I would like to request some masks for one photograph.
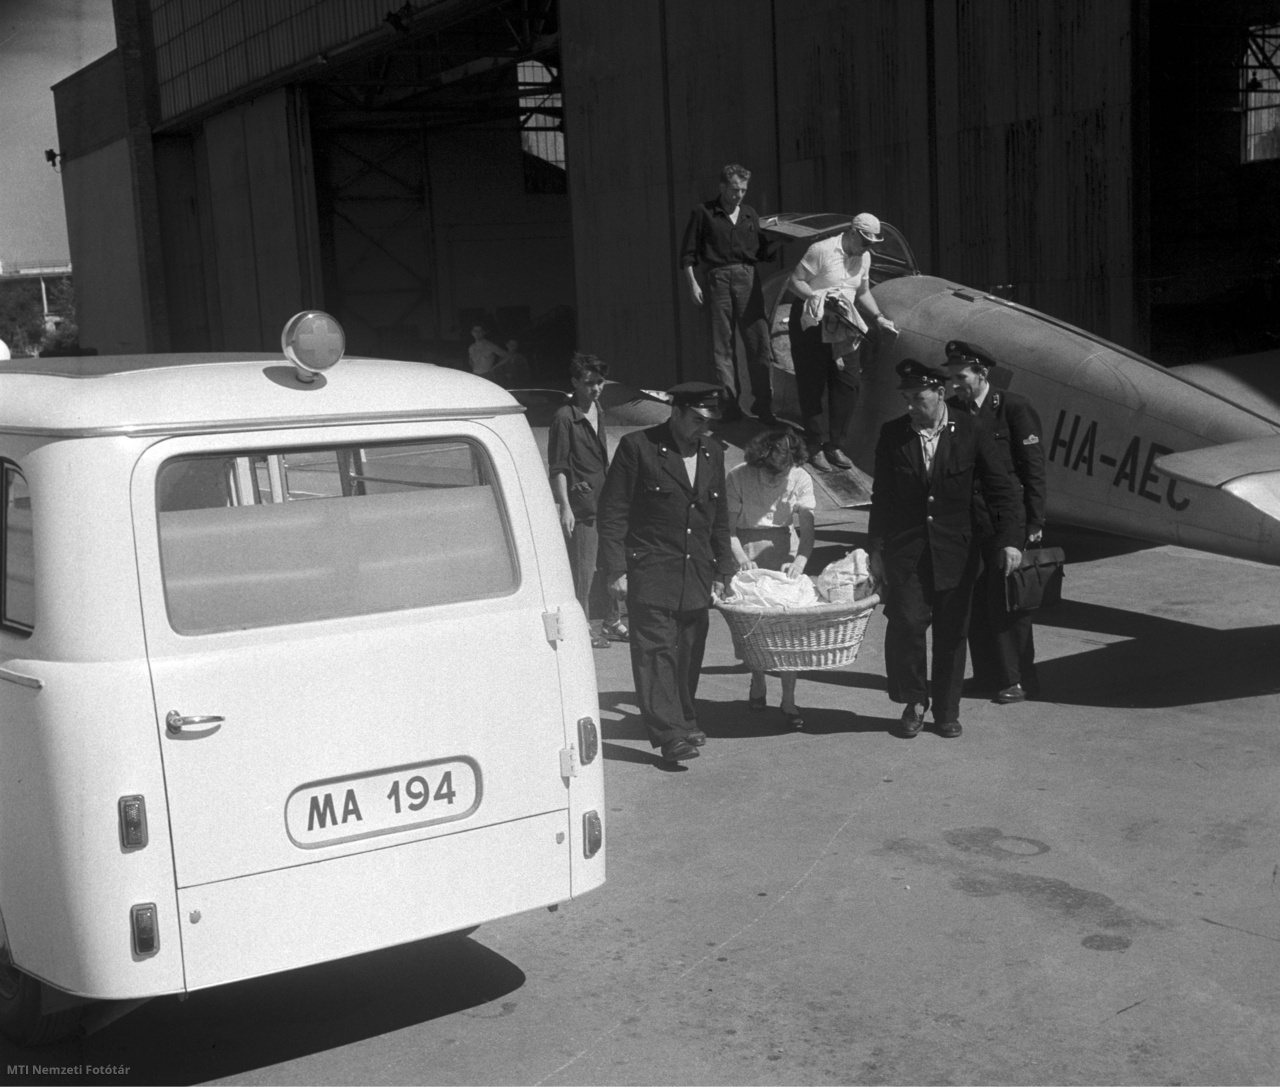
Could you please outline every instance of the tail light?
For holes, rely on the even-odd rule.
[[[583,817],[583,840],[584,856],[589,859],[599,851],[603,843],[603,831],[601,818],[596,811],[587,811]]]
[[[119,826],[122,849],[137,850],[145,847],[148,842],[147,824],[144,798],[140,795],[120,797],[118,804]]]
[[[599,732],[596,724],[591,717],[583,717],[578,720],[579,756],[580,765],[589,765],[596,757],[599,750]]]
[[[130,913],[134,954],[143,956],[155,953],[159,947],[159,939],[157,911],[154,903],[132,905]]]

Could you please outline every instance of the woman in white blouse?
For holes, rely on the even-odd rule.
[[[730,470],[725,479],[732,551],[742,570],[761,568],[780,570],[791,577],[802,577],[813,547],[815,498],[812,480],[802,466],[807,458],[806,442],[790,428],[777,428],[758,433],[745,447],[745,462]],[[804,721],[795,703],[796,672],[781,672],[782,692],[780,708],[791,727],[801,727]],[[752,672],[749,705],[755,711],[766,707],[766,681],[764,672]],[[797,528],[798,546],[793,547],[792,523]]]

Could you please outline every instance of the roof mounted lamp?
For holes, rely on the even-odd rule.
[[[287,322],[282,333],[281,344],[284,355],[293,364],[297,381],[306,384],[314,382],[316,376],[331,368],[341,359],[345,349],[345,335],[338,321],[327,313],[313,310],[298,313]]]

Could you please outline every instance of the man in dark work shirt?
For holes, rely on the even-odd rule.
[[[705,307],[709,314],[716,380],[725,387],[730,398],[722,416],[727,422],[742,417],[734,344],[735,326],[742,338],[753,401],[752,413],[768,425],[774,423],[769,367],[771,356],[768,324],[756,262],[773,259],[772,247],[759,231],[759,219],[754,209],[743,203],[751,171],[733,163],[722,170],[719,196],[694,208],[685,235],[680,260],[694,305]],[[699,283],[694,269],[700,264],[705,267],[706,291]]]

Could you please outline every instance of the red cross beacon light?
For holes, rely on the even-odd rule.
[[[335,365],[341,358],[345,349],[345,335],[338,321],[327,313],[313,310],[298,313],[287,322],[282,333],[281,344],[284,355],[293,363],[299,382],[312,383],[316,376]]]

